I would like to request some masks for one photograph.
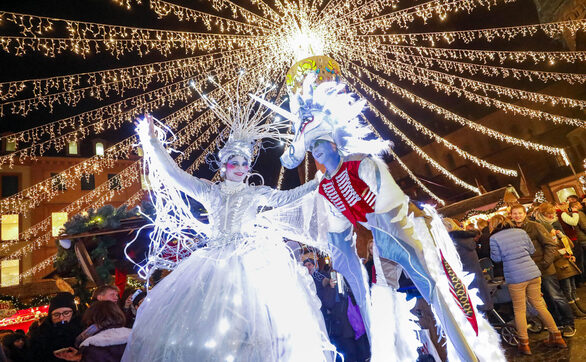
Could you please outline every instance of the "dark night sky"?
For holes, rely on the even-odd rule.
[[[159,20],[147,5],[135,6],[130,12],[108,0],[17,0],[4,0],[0,5],[0,11],[4,10],[59,18],[152,28],[193,31],[203,31],[198,26],[187,22],[180,23],[172,16]],[[32,54],[17,58],[0,51],[0,82],[68,74],[141,64],[169,59],[153,53],[138,60],[136,55],[128,55],[117,59],[105,54],[94,54],[85,59],[67,53],[52,59]],[[432,20],[424,25],[418,20],[409,28],[409,32],[470,29],[538,23],[537,12],[532,0],[522,0],[500,6],[489,12],[482,10],[467,14],[450,15],[445,23]],[[8,115],[0,119],[0,132],[21,130],[66,117],[104,105],[104,103],[85,99],[74,109],[64,106],[57,106],[52,114],[43,109],[33,112],[26,118]],[[413,86],[407,82],[396,79],[397,84],[404,86],[433,101],[471,119],[476,119],[494,110],[464,104],[456,98],[440,95],[431,89]],[[454,44],[455,47],[510,49],[563,50],[559,41],[536,38],[531,40],[521,39],[509,43],[503,42],[481,43],[468,45]],[[453,123],[446,122],[399,99],[388,97],[413,117],[443,136],[457,128]],[[279,168],[278,157],[281,151],[278,147],[263,153],[254,168],[264,174],[266,184],[275,186]],[[99,136],[114,143],[132,134],[132,125],[126,124],[122,129],[106,133]],[[174,0],[179,4],[197,9],[208,10],[209,6],[205,1],[199,0],[182,1]],[[429,139],[415,133],[399,122],[398,126],[406,131],[419,146],[429,143]],[[287,171],[284,188],[289,188],[297,183],[296,171]],[[391,138],[396,145],[396,152],[401,155],[409,151],[399,140]],[[533,90],[544,86],[537,83],[532,84],[514,83],[523,88],[531,86]],[[374,123],[384,136],[389,137],[390,133],[374,119]],[[5,25],[0,28],[0,34],[8,35],[11,31],[10,25]],[[212,174],[202,166],[199,176],[208,177]],[[402,6],[411,6],[422,1],[401,1]],[[159,115],[164,116],[174,109],[162,109]],[[177,52],[171,58],[185,57],[185,53]],[[128,91],[127,97],[139,93]],[[508,82],[500,81],[501,85],[512,85]],[[114,96],[107,103],[119,100]],[[191,160],[183,165],[190,165]],[[570,67],[564,70],[572,71]]]

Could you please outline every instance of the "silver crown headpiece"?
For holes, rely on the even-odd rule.
[[[228,91],[210,77],[209,81],[220,89],[224,94],[223,100],[218,101],[201,93],[201,97],[215,114],[229,129],[229,133],[218,153],[219,160],[223,165],[233,156],[241,156],[251,163],[254,158],[254,145],[264,139],[283,140],[289,139],[291,136],[280,132],[288,126],[288,121],[277,117],[272,120],[267,119],[271,114],[257,105],[251,97],[245,104],[241,103],[239,87],[244,72],[240,71],[235,94],[231,95]],[[263,98],[270,92],[275,89],[275,85],[269,84],[260,86],[254,94],[259,97]],[[225,100],[227,101],[227,105],[223,105]]]

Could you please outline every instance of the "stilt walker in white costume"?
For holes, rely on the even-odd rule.
[[[293,190],[281,191],[265,186],[254,186],[247,183],[253,156],[253,146],[264,138],[279,138],[279,123],[266,123],[261,114],[251,111],[252,101],[241,107],[237,100],[224,111],[212,100],[208,100],[213,110],[230,129],[230,134],[218,154],[223,181],[215,183],[189,175],[178,167],[163,146],[164,132],[153,124],[153,118],[149,115],[139,122],[137,129],[144,155],[152,197],[157,210],[148,261],[141,268],[141,274],[148,279],[151,271],[160,266],[175,269],[151,290],[140,308],[122,361],[244,361],[248,362],[285,361],[334,361],[335,349],[329,342],[312,279],[304,268],[296,263],[279,232],[256,223],[257,215],[263,206],[279,208],[315,190],[319,181],[313,180]],[[182,192],[200,202],[208,212],[209,224],[200,222],[193,216]],[[178,260],[191,253],[184,261]]]
[[[389,260],[396,262],[405,270],[425,300],[431,305],[437,320],[448,341],[448,353],[450,361],[504,361],[497,334],[485,319],[477,313],[476,304],[482,304],[475,291],[468,291],[462,279],[470,280],[471,276],[464,276],[460,260],[440,218],[432,207],[425,207],[423,212],[410,204],[409,199],[396,184],[383,161],[377,157],[389,144],[373,136],[367,127],[359,122],[358,117],[364,107],[365,101],[356,100],[353,95],[345,92],[345,85],[339,82],[322,82],[326,71],[332,73],[332,59],[328,66],[309,71],[316,62],[315,57],[300,62],[289,72],[287,80],[291,82],[296,77],[305,77],[296,81],[302,83],[302,87],[290,97],[290,113],[258,97],[256,99],[293,123],[294,140],[281,158],[282,164],[289,169],[295,167],[303,161],[306,151],[310,151],[317,162],[325,166],[326,173],[318,188],[328,211],[328,237],[333,256],[333,266],[348,279],[369,328],[374,360],[389,360],[378,349],[380,338],[379,333],[394,333],[397,346],[406,330],[399,329],[385,331],[375,325],[379,318],[396,311],[396,306],[380,305],[381,297],[388,302],[382,304],[393,303],[393,299],[376,289],[372,291],[372,305],[364,279],[360,281],[361,267],[353,244],[352,229],[359,222],[372,232],[374,240],[375,267],[378,275],[382,274],[382,264]],[[398,355],[397,359],[410,359],[405,355]],[[298,68],[302,73],[295,73]]]

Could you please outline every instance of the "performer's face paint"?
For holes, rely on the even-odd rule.
[[[325,140],[316,140],[311,147],[311,151],[313,156],[316,161],[325,166],[327,171],[330,172],[334,171],[337,167],[340,160],[340,156],[337,151],[335,144]]]
[[[250,168],[248,161],[244,157],[240,156],[236,156],[229,159],[225,166],[226,167],[225,176],[226,179],[231,181],[238,182],[242,182],[246,177]]]

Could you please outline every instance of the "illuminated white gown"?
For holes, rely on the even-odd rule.
[[[279,207],[297,199],[317,188],[316,180],[292,190],[280,191],[264,186],[255,186],[227,181],[215,184],[190,176],[179,168],[155,139],[151,141],[152,149],[143,147],[150,157],[157,159],[172,183],[203,204],[208,213],[211,226],[211,233],[207,246],[195,251],[152,289],[140,308],[122,361],[333,361],[333,347],[329,342],[312,279],[304,268],[295,261],[282,239],[268,228],[256,226],[255,220],[260,206]]]

